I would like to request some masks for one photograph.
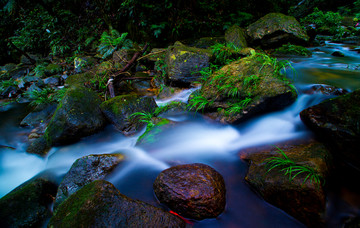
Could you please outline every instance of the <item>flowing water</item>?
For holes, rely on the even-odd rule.
[[[25,153],[26,139],[30,129],[17,127],[25,113],[23,107],[16,107],[6,112],[0,113],[0,143],[17,149],[0,147],[0,198],[18,185],[44,170],[49,170],[57,176],[60,181],[76,159],[89,154],[122,153],[126,155],[126,160],[108,178],[122,193],[132,198],[137,199],[159,206],[153,193],[152,186],[154,180],[161,171],[173,165],[189,163],[202,163],[210,165],[222,174],[225,180],[227,191],[227,205],[224,213],[216,219],[209,219],[194,223],[194,227],[304,227],[301,223],[277,208],[267,203],[251,190],[244,180],[248,168],[246,163],[240,159],[239,153],[244,149],[265,145],[272,145],[278,142],[312,136],[299,118],[300,111],[329,97],[319,94],[303,94],[302,91],[314,84],[327,84],[345,88],[351,91],[360,87],[360,71],[356,70],[360,61],[360,55],[348,46],[338,44],[328,43],[324,47],[312,48],[313,57],[307,58],[295,58],[291,60],[297,74],[292,76],[299,91],[299,97],[295,103],[283,110],[267,114],[235,126],[223,125],[211,123],[199,115],[180,113],[166,117],[179,123],[177,126],[159,137],[155,145],[135,147],[136,141],[140,134],[132,137],[125,137],[115,130],[112,126],[108,126],[103,132],[86,138],[73,145],[52,148],[48,156],[43,158]],[[360,205],[346,206],[333,209],[328,222],[333,227],[341,227],[341,220],[346,217],[358,214]],[[161,100],[157,101],[160,106],[172,100],[186,101],[188,96],[193,91],[186,91],[168,100]],[[332,51],[341,50],[347,56],[343,58],[331,56]]]

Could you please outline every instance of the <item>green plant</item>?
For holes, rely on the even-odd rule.
[[[46,66],[43,64],[39,64],[33,69],[33,74],[34,72],[35,76],[40,77],[46,76],[45,75]]]
[[[210,101],[201,95],[199,94],[195,94],[197,95],[191,95],[191,99],[189,101],[187,105],[187,108],[190,110],[195,110],[195,112],[198,112],[200,110],[204,110],[205,108],[213,103],[213,101]]]
[[[279,157],[275,156],[268,158],[266,162],[268,163],[266,165],[268,169],[267,173],[274,169],[280,169],[280,172],[284,172],[284,175],[288,175],[290,181],[294,180],[297,176],[302,175],[301,174],[305,176],[303,183],[304,183],[308,180],[310,180],[310,182],[314,181],[318,186],[325,182],[323,178],[316,170],[311,167],[305,166],[306,165],[301,165],[295,162],[288,158],[288,157],[280,148],[276,147],[279,154],[283,156],[284,157]]]
[[[252,102],[253,99],[251,97],[247,97],[245,98],[239,102],[231,105],[230,107],[225,110],[225,113],[230,114],[234,114],[242,112],[247,105]]]
[[[48,88],[43,88],[45,89],[37,90],[35,89],[29,92],[25,92],[24,94],[31,100],[30,104],[31,106],[35,106],[41,104],[48,104],[56,102],[57,104],[62,99],[67,90],[66,88],[61,89],[56,91],[54,89]]]
[[[247,87],[252,85],[256,87],[257,83],[260,79],[261,78],[257,75],[251,75],[249,76],[244,78],[243,84],[246,88]]]
[[[11,86],[17,87],[18,85],[18,81],[15,80],[11,78],[12,79],[4,80],[0,81],[0,92],[6,91],[4,90]]]
[[[344,32],[342,28],[341,27],[342,16],[338,13],[337,13],[330,11],[325,12],[325,13],[317,8],[314,8],[314,11],[310,14],[300,20],[300,22],[304,25],[312,24],[316,26],[315,27],[321,31],[327,30],[329,32],[333,35],[339,35],[337,36],[343,35],[342,33]]]
[[[236,60],[236,59],[240,57],[239,53],[240,49],[239,49],[231,43],[226,44],[218,43],[212,46],[211,47],[212,53],[214,57],[214,63],[218,65],[224,65]]]
[[[140,121],[141,122],[146,123],[148,128],[151,128],[155,126],[155,125],[152,120],[153,117],[155,117],[154,113],[144,112],[135,112],[129,116],[129,119],[132,120],[136,119]]]
[[[103,59],[107,58],[108,57],[113,54],[113,52],[117,50],[118,49],[124,48],[128,48],[132,46],[132,44],[131,40],[127,39],[126,38],[128,34],[129,33],[124,33],[120,34],[117,30],[113,29],[110,29],[110,33],[109,33],[105,31],[103,32],[100,39],[100,43],[98,48],[98,52],[101,54]]]

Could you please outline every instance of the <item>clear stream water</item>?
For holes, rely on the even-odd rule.
[[[354,70],[360,62],[360,55],[349,46],[331,43],[327,43],[324,47],[311,48],[313,56],[309,58],[292,58],[291,62],[297,73],[293,78],[296,86],[299,91],[299,97],[295,103],[283,110],[264,115],[235,126],[223,125],[210,123],[199,115],[179,113],[167,117],[182,124],[160,136],[156,145],[140,148],[134,146],[139,135],[131,137],[125,137],[115,130],[112,126],[108,126],[103,132],[83,139],[78,143],[67,146],[52,148],[48,156],[43,158],[25,153],[27,137],[31,129],[19,127],[20,120],[26,115],[24,108],[16,107],[0,114],[0,145],[10,146],[17,149],[0,148],[0,198],[17,186],[44,170],[49,170],[58,176],[59,181],[69,169],[74,161],[83,156],[91,154],[122,153],[126,155],[126,161],[119,166],[107,179],[111,182],[124,194],[132,198],[137,199],[159,206],[153,193],[152,186],[154,180],[161,171],[173,165],[198,162],[210,165],[223,175],[227,189],[227,203],[225,212],[215,219],[209,219],[194,223],[194,227],[255,227],[259,228],[276,227],[305,227],[301,223],[277,208],[267,203],[251,190],[244,180],[248,168],[246,163],[240,159],[239,155],[243,149],[266,145],[270,145],[283,141],[311,136],[311,134],[302,123],[299,117],[299,112],[308,107],[316,104],[329,97],[319,94],[304,94],[300,92],[315,84],[326,84],[344,88],[352,91],[360,87],[360,70]],[[341,227],[341,221],[345,218],[360,214],[360,198],[357,193],[349,193],[330,201],[328,205],[333,205],[328,220],[329,227]],[[191,91],[185,91],[169,100],[157,100],[158,104],[162,105],[173,100],[179,100],[186,101]],[[343,52],[346,57],[334,57],[330,54],[337,50]]]

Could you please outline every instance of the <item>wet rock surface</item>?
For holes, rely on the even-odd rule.
[[[55,210],[61,203],[73,194],[78,190],[87,184],[91,183],[92,181],[97,180],[103,179],[109,174],[124,160],[124,156],[120,154],[108,154],[104,155],[89,155],[76,160],[72,166],[63,179],[59,186],[54,205]]]
[[[136,112],[144,112],[153,113],[157,106],[154,98],[148,97],[143,97],[136,95],[120,95],[122,96],[117,96],[102,103],[101,105],[101,109],[104,114],[111,123],[120,131],[126,135],[130,135],[135,133],[139,130],[145,126],[145,123],[140,121],[136,121],[136,118],[130,118],[131,115]]]
[[[349,164],[358,170],[360,170],[360,157],[358,152],[360,149],[360,130],[359,126],[360,112],[360,90],[353,91],[355,92],[327,100],[317,105],[307,108],[300,113],[301,120],[330,148],[334,156],[341,161]]]
[[[135,227],[186,227],[186,223],[178,217],[146,203],[137,200],[133,200],[120,193],[111,183],[103,180],[97,180],[85,186],[78,191],[62,203],[49,222],[48,227]]]
[[[222,176],[213,168],[204,164],[196,163],[194,164],[180,165],[172,167],[161,172],[156,179],[153,185],[155,193],[159,201],[184,217],[201,220],[207,218],[214,218],[220,215],[224,211],[226,202],[225,196],[226,194],[225,184]]]
[[[269,171],[271,158],[285,158],[279,152],[277,148],[267,146],[256,151],[247,152],[245,151],[241,153],[241,157],[249,162],[249,169],[245,179],[255,191],[259,193],[266,201],[283,210],[290,215],[294,217],[309,227],[323,227],[325,224],[324,217],[326,206],[326,194],[324,186],[325,180],[329,175],[333,162],[332,157],[330,153],[323,144],[313,140],[307,141],[295,142],[279,145],[279,148],[285,153],[287,157],[297,165],[311,168],[321,177],[319,183],[307,176],[310,172],[306,172],[298,175],[292,179],[295,173],[290,176],[280,169],[287,167],[285,166],[280,166]]]
[[[6,227],[41,227],[45,223],[47,219],[51,217],[51,212],[50,208],[57,191],[57,184],[47,176],[43,175],[34,178],[28,181],[16,188],[0,199],[0,226],[5,228]]]

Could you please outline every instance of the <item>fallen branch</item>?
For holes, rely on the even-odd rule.
[[[110,95],[110,99],[111,98],[115,97],[114,86],[114,82],[115,82],[122,79],[121,78],[117,79],[117,76],[121,75],[121,74],[129,69],[136,61],[146,50],[148,48],[148,44],[146,44],[142,50],[138,52],[136,52],[130,61],[119,71],[113,74],[108,81],[108,83],[107,83]]]

